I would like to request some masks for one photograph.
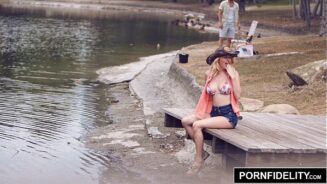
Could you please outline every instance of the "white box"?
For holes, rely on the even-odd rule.
[[[238,57],[242,58],[246,57],[250,57],[253,56],[253,45],[251,44],[244,44],[246,45],[241,45],[237,47],[237,49],[239,52]]]

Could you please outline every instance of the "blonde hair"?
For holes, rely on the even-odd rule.
[[[219,74],[220,71],[222,70],[219,64],[220,58],[216,58],[212,64],[211,67],[210,72],[212,73],[210,73],[212,77],[213,77]],[[231,63],[229,63],[233,65],[234,63],[234,58],[231,58]]]
[[[219,64],[219,62],[220,58],[216,58],[213,63],[212,62],[210,73],[211,71],[211,76],[213,77],[217,75],[218,75],[218,74],[221,70],[221,68]]]

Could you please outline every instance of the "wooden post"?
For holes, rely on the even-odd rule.
[[[228,143],[226,143],[224,144],[223,153],[223,168],[228,172],[233,172],[233,168],[236,167],[244,167],[246,162],[246,153],[245,151],[234,146]]]
[[[212,152],[215,153],[222,153],[224,152],[225,144],[226,144],[225,141],[222,140],[217,138],[218,137],[213,137],[212,142]]]

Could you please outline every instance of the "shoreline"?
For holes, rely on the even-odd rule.
[[[173,79],[166,77],[171,64],[176,58],[176,50],[158,55],[143,57],[139,59],[141,64],[137,67],[135,63],[126,64],[140,70],[131,74],[129,79],[125,79],[115,83],[109,87],[108,91],[112,91],[111,101],[111,105],[115,107],[107,111],[109,121],[107,126],[92,130],[88,135],[84,135],[83,141],[87,147],[96,151],[102,152],[110,158],[110,167],[103,169],[99,177],[100,183],[105,183],[109,180],[120,184],[123,179],[125,183],[165,183],[169,184],[178,181],[178,183],[198,183],[202,181],[209,183],[216,183],[220,177],[216,173],[222,158],[218,155],[213,155],[209,158],[208,167],[204,168],[205,179],[197,179],[186,177],[185,174],[189,165],[193,162],[194,150],[193,143],[189,141],[184,142],[185,135],[178,135],[177,132],[182,132],[180,130],[163,127],[164,117],[160,110],[163,106],[182,105],[188,107],[192,107],[195,102],[191,102],[188,94],[184,93],[183,88],[177,81],[172,88]],[[126,65],[120,65],[120,69],[125,73]],[[174,89],[178,88],[180,92],[171,92],[168,88]],[[144,94],[145,89],[152,89],[148,93]],[[99,72],[106,73],[104,67]],[[154,77],[146,76],[147,72]],[[155,79],[155,81],[147,81],[147,79]],[[140,115],[140,107],[143,111]],[[126,173],[130,177],[127,180]],[[158,69],[157,71],[153,72],[154,69]],[[146,96],[147,100],[143,100]],[[170,95],[172,93],[176,96]]]
[[[116,81],[110,85],[111,90],[120,86],[125,86],[123,92],[118,90],[112,94],[116,99],[117,103],[112,104],[110,114],[114,122],[106,127],[98,129],[88,136],[88,144],[92,149],[101,150],[105,150],[109,148],[115,152],[123,152],[124,154],[118,157],[122,162],[120,163],[128,173],[132,176],[137,175],[141,175],[143,184],[150,177],[153,182],[148,183],[172,183],[178,181],[181,183],[200,183],[202,180],[186,177],[185,173],[189,165],[193,162],[194,150],[194,145],[192,141],[185,139],[185,134],[181,134],[182,129],[164,127],[164,116],[160,109],[164,107],[180,107],[191,108],[195,106],[196,98],[192,95],[199,92],[198,85],[193,77],[187,73],[184,69],[176,65],[176,51],[173,52],[145,57],[135,64],[140,65],[138,75],[133,75],[131,79],[129,74],[125,75],[129,80]],[[221,154],[211,154],[203,170],[203,174],[206,178],[206,183],[215,183],[222,178],[215,173],[221,169]],[[125,98],[132,97],[137,99],[133,106],[135,106],[135,110],[131,109],[121,109],[120,106],[131,106],[130,100],[126,101]],[[114,175],[106,174],[102,177],[108,177],[112,180],[119,180],[120,175],[116,173]],[[141,109],[144,120],[138,121],[140,117],[133,117],[133,114]],[[131,177],[132,181],[123,181],[126,183],[135,183],[136,178]],[[127,167],[124,166],[132,160],[137,160]],[[193,81],[194,85],[190,86],[188,81]],[[161,171],[152,173],[154,168]],[[209,146],[206,146],[207,151],[211,152]],[[189,87],[185,94],[185,85]],[[126,65],[122,65],[122,70],[125,70]],[[127,111],[130,116],[123,116]],[[168,178],[161,182],[160,178]],[[122,92],[126,94],[127,96],[121,96]],[[182,82],[186,79],[186,84]],[[188,91],[194,88],[192,92]]]
[[[53,9],[65,9],[69,11],[78,10],[91,10],[101,11],[104,13],[109,13],[105,11],[113,10],[120,11],[130,11],[136,13],[136,12],[156,14],[167,15],[178,16],[182,16],[190,13],[203,16],[203,13],[192,11],[184,10],[184,8],[179,9],[167,8],[163,8],[152,6],[146,6],[136,3],[140,1],[127,1],[128,3],[125,1],[119,2],[121,3],[115,1],[106,3],[94,3],[88,2],[84,3],[72,2],[67,2],[55,1],[49,2],[29,0],[30,1],[13,0],[6,2],[0,2],[0,7],[9,8],[20,8]]]
[[[118,89],[113,91],[115,98],[119,98],[118,102],[114,98],[113,103],[117,109],[110,113],[122,113],[114,115],[113,122],[105,127],[92,131],[93,133],[86,138],[88,143],[91,148],[109,153],[113,161],[114,168],[120,168],[113,172],[109,169],[102,173],[102,181],[121,182],[122,177],[125,183],[169,183],[178,181],[181,183],[196,183],[201,182],[212,183],[216,183],[222,179],[216,173],[220,171],[221,158],[221,154],[212,154],[206,162],[206,166],[200,176],[200,180],[187,178],[184,175],[188,165],[192,162],[194,149],[192,142],[188,140],[182,135],[177,135],[177,129],[163,127],[163,115],[160,110],[163,106],[192,108],[196,102],[201,88],[196,82],[194,77],[184,69],[177,65],[175,55],[178,51],[172,51],[167,53],[143,57],[136,62],[120,66],[100,69],[98,74],[111,74],[109,78],[102,76],[99,80],[105,83],[112,83],[111,88]],[[120,111],[126,106],[132,106],[130,110]],[[137,117],[124,118],[134,113],[136,113]],[[98,6],[94,6],[94,10],[100,9],[107,10]],[[143,10],[148,13],[154,13],[153,10]],[[120,70],[124,75],[112,72]],[[157,130],[150,134],[148,129]],[[130,180],[125,179],[126,175],[131,176]],[[127,10],[131,7],[125,9],[118,8],[114,10]],[[123,99],[131,96],[127,102]],[[125,95],[119,96],[122,91],[124,91]],[[198,46],[200,43],[186,47]],[[110,134],[117,135],[114,139]],[[134,11],[141,11],[142,8]],[[168,13],[163,10],[161,13]],[[174,92],[169,89],[176,89]],[[119,171],[125,172],[125,174],[120,173]]]
[[[179,21],[185,19],[185,16],[189,15],[193,15],[195,17],[206,17],[201,22],[206,25],[203,29],[198,25],[192,26],[189,22],[188,29],[193,29],[203,33],[218,33],[218,29],[216,27],[216,22],[205,16],[205,13],[194,9],[197,9],[195,4],[186,5],[182,4],[170,3],[157,2],[153,1],[145,2],[148,4],[142,4],[142,1],[124,0],[126,1],[116,1],[114,0],[106,2],[98,3],[94,3],[87,1],[83,2],[77,1],[78,2],[64,1],[57,1],[47,2],[35,0],[22,1],[20,0],[9,0],[11,1],[0,2],[0,7],[6,8],[21,9],[31,9],[44,11],[45,15],[50,16],[61,15],[65,15],[81,17],[86,18],[99,18],[110,15],[114,15],[116,12],[129,14],[131,13],[138,13],[149,14],[152,16],[166,16],[171,17]],[[85,10],[90,11],[86,16],[84,12],[78,12]]]

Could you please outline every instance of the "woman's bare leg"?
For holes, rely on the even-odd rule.
[[[228,129],[233,128],[231,124],[229,123],[227,118],[220,116],[218,117],[214,117],[206,119],[195,121],[193,124],[193,133],[196,151],[195,160],[195,164],[198,165],[202,165],[203,163],[202,155],[203,149],[203,141],[204,143],[202,129],[205,128],[215,128]]]
[[[194,122],[198,120],[194,114],[187,116],[182,119],[182,125],[185,129],[188,135],[193,139],[194,139],[194,135],[192,126]]]

